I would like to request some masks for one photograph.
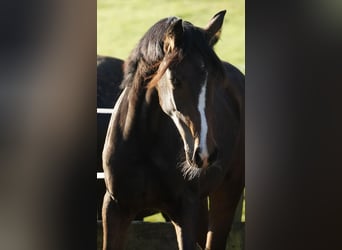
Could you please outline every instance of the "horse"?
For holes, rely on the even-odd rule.
[[[156,23],[145,33],[131,53],[125,63],[123,80],[121,85],[123,89],[114,107],[108,128],[102,155],[106,189],[103,201],[102,215],[103,233],[103,250],[123,249],[129,225],[136,214],[143,209],[154,209],[166,213],[170,218],[175,228],[179,250],[206,249],[225,249],[235,210],[244,187],[244,75],[233,65],[221,61],[212,48],[219,39],[226,10],[213,16],[206,27],[200,28],[177,17],[164,18]]]
[[[123,78],[124,68],[123,70],[124,64],[124,60],[114,57],[107,56],[97,55],[97,107],[102,108],[113,108],[116,100],[121,92],[120,84],[121,84]]]

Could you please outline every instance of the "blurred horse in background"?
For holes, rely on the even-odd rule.
[[[97,108],[113,109],[115,102],[121,91],[120,85],[122,81],[123,77],[123,67],[124,61],[120,59],[112,57],[107,56],[103,56],[97,55]],[[110,118],[110,114],[102,113],[97,113],[97,163],[96,172],[103,172],[102,163],[102,153],[107,130]],[[105,184],[101,181],[97,181],[97,218],[101,221],[101,212],[102,208],[103,196],[105,193]]]

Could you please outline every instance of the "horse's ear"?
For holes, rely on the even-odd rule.
[[[226,14],[226,10],[223,10],[214,15],[205,28],[206,29],[204,29],[207,35],[209,44],[211,46],[215,45],[218,40],[219,40],[221,32],[221,30],[225,14]]]
[[[168,29],[165,36],[164,40],[164,44],[163,49],[166,54],[172,52],[175,48],[179,47],[182,42],[183,34],[183,32],[182,19],[177,19]]]

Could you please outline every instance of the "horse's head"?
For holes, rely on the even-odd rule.
[[[218,40],[225,13],[225,11],[221,11],[212,18],[206,28],[198,28],[189,23],[175,17],[169,20],[170,25],[167,28],[162,43],[164,54],[165,55],[159,66],[158,72],[149,84],[149,88],[154,87],[157,89],[160,105],[163,111],[172,119],[178,130],[182,138],[186,155],[187,162],[198,167],[206,167],[216,160],[218,150],[212,133],[213,127],[214,102],[213,101],[214,96],[213,91],[218,82],[222,81],[223,73],[222,64],[214,52],[212,47]]]

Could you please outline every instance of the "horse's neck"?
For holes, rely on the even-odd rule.
[[[176,162],[182,158],[183,146],[183,142],[182,142],[178,131],[170,117],[165,114],[162,110],[159,104],[159,100],[157,95],[155,92],[152,98],[151,97],[151,102],[146,113],[144,131],[144,136],[142,140],[146,146],[146,154],[148,154],[151,161],[160,168],[165,169],[171,167],[171,169],[175,169],[174,166],[178,163]]]
[[[128,140],[133,141],[136,147],[139,147],[139,151],[147,158],[148,158],[158,165],[164,165],[168,162],[172,163],[174,161],[179,157],[178,148],[184,149],[177,130],[171,119],[163,112],[159,104],[159,99],[156,91],[153,90],[147,93],[145,89],[144,92],[139,94],[134,104],[130,103],[127,108],[123,107],[123,111],[127,110],[127,112],[123,131],[128,133],[125,135]]]
[[[151,92],[144,95],[144,99],[142,103],[141,101],[140,109],[136,111],[139,112],[139,116],[136,121],[139,123],[139,129],[142,136],[142,139],[150,142],[154,141],[156,143],[165,143],[169,142],[172,143],[169,138],[167,138],[170,134],[177,137],[179,136],[176,128],[170,117],[165,114],[162,110],[159,103],[159,98],[156,90],[152,90]]]
[[[115,106],[108,130],[105,144],[105,148],[113,153],[118,160],[123,157],[125,161],[136,162],[153,165],[160,169],[175,169],[178,160],[182,159],[183,145],[177,130],[171,119],[161,110],[158,96],[155,90],[151,94],[146,96],[146,90],[135,97],[134,103],[130,102],[129,89],[126,88],[119,98]]]

